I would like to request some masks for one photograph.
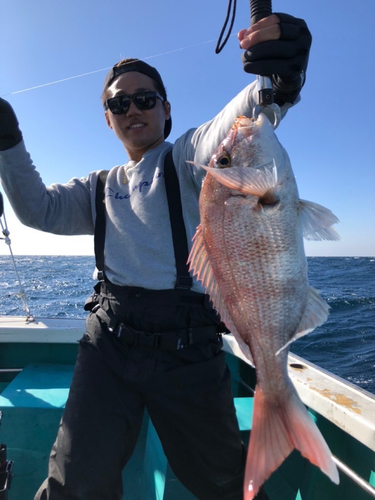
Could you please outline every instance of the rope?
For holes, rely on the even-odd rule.
[[[0,238],[6,241],[4,243],[8,245],[13,264],[16,274],[19,287],[18,297],[21,299],[26,315],[26,321],[34,321],[34,319],[30,312],[27,300],[26,293],[23,287],[17,267],[13,252],[11,246],[11,241],[9,237],[10,233],[8,229],[5,214],[3,211],[0,215],[0,220],[1,230],[4,238]],[[2,196],[0,192],[0,197],[2,200]]]
[[[236,0],[229,0],[228,5],[226,17],[216,46],[215,53],[219,54],[226,44],[231,34],[232,29],[234,24],[236,12]],[[227,27],[231,13],[232,13],[232,17],[228,31],[224,41],[222,41],[225,31]]]

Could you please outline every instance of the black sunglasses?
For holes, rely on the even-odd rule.
[[[132,100],[136,107],[141,110],[149,110],[154,108],[156,104],[156,99],[158,98],[162,101],[164,101],[163,97],[156,91],[140,91],[132,95],[123,95],[116,97],[110,98],[105,101],[105,109],[109,109],[113,114],[118,115],[125,114],[129,110],[130,106]]]

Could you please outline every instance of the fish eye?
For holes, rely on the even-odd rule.
[[[227,154],[225,154],[218,158],[217,163],[220,168],[225,168],[229,167],[231,163],[231,159],[229,155]]]

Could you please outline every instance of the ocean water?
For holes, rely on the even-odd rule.
[[[316,258],[308,258],[310,284],[318,289],[331,308],[327,322],[313,332],[291,344],[291,351],[375,394],[375,258],[366,257],[356,258]],[[94,257],[24,256],[15,257],[18,272],[25,290],[30,311],[34,316],[84,318],[86,314],[82,307],[95,283],[92,278],[94,263]],[[18,295],[19,287],[15,270],[10,256],[0,256],[0,315],[23,315],[24,311]]]

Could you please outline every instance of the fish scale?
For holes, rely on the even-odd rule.
[[[279,143],[267,118],[260,113],[257,121],[240,116],[211,158],[209,166],[202,166],[207,171],[199,201],[201,222],[197,230],[189,259],[190,269],[201,280],[215,307],[245,354],[254,365],[257,373],[257,384],[255,393],[253,422],[245,474],[244,500],[252,500],[262,484],[295,448],[330,477],[334,482],[338,482],[338,473],[326,443],[301,402],[288,376],[287,369],[288,346],[290,342],[308,333],[326,321],[329,309],[316,290],[308,285],[306,258],[303,245],[303,236],[313,239],[339,239],[332,225],[338,220],[329,210],[319,205],[299,199],[297,186],[287,153]]]

